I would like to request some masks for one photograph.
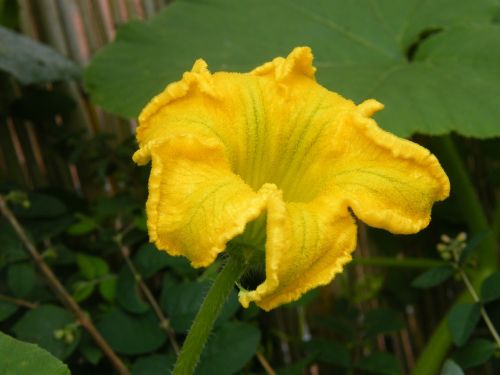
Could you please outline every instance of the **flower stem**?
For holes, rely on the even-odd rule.
[[[195,369],[204,346],[216,320],[229,294],[234,287],[235,282],[239,279],[245,268],[245,263],[243,259],[236,256],[230,256],[221,272],[218,275],[210,289],[197,314],[184,343],[172,374],[175,375],[191,375]]]

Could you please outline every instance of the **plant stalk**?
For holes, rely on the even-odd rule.
[[[202,351],[217,318],[228,296],[233,289],[235,284],[245,269],[245,261],[236,256],[230,256],[221,272],[217,276],[202,304],[197,314],[184,343],[174,368],[172,375],[192,375],[197,365]]]

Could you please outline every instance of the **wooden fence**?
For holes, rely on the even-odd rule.
[[[167,5],[168,0],[18,0],[20,31],[31,38],[49,45],[84,68],[99,49],[114,39],[118,26],[130,20],[142,20],[153,16]],[[80,191],[85,190],[85,184],[80,177],[80,166],[55,154],[47,143],[42,124],[10,117],[0,121],[0,142],[0,178],[19,188],[26,189],[34,189],[49,186],[59,186]],[[68,118],[56,115],[43,126],[65,127],[90,136],[103,132],[113,134],[119,141],[129,137],[134,131],[135,123],[105,113],[91,103],[85,93],[81,81],[74,81],[45,86],[46,91],[61,90],[71,97],[76,104],[76,108]],[[9,90],[19,97],[24,89],[11,79]]]

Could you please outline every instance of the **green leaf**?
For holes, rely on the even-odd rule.
[[[472,333],[480,318],[480,304],[458,304],[453,307],[449,313],[448,318],[448,325],[454,344],[461,347],[468,339]]]
[[[174,330],[178,332],[187,332],[207,293],[210,287],[211,283],[207,281],[203,282],[191,281],[193,282],[185,282],[178,284],[167,278],[165,279],[160,300],[163,309],[169,318]],[[215,324],[220,324],[229,319],[236,312],[239,307],[236,292],[233,290],[230,294]]]
[[[76,259],[79,270],[83,277],[84,277],[88,280],[93,280],[97,278],[102,277],[108,274],[109,268],[106,262],[99,257],[82,254],[77,254]]]
[[[132,273],[127,266],[124,266],[119,273],[117,282],[116,287],[116,298],[119,304],[125,309],[130,312],[138,314],[144,313],[149,310],[149,305],[145,302],[142,299],[139,292],[139,287]]]
[[[0,345],[1,373],[4,375],[71,375],[68,367],[49,353],[36,345],[22,342],[0,332]]]
[[[93,293],[95,286],[96,285],[92,282],[84,281],[78,281],[80,282],[75,282],[72,286],[72,295],[74,299],[78,302],[81,302],[87,299]]]
[[[99,283],[99,291],[103,298],[110,302],[114,302],[116,298],[116,292],[117,278],[114,276],[104,280]]]
[[[440,375],[465,375],[463,371],[453,360],[449,359],[447,359],[442,367]]]
[[[29,206],[25,207],[18,205],[13,206],[12,210],[15,215],[20,218],[26,219],[55,218],[67,213],[67,209],[63,202],[57,198],[51,195],[42,193],[29,193]]]
[[[103,357],[103,353],[94,343],[89,337],[90,336],[86,336],[82,342],[79,347],[79,350],[85,358],[88,361],[94,365],[98,364],[102,357]]]
[[[25,262],[13,264],[8,268],[7,273],[7,283],[10,289],[16,297],[24,298],[28,296],[33,289],[35,285],[36,279],[36,275],[35,271],[34,266],[31,262]]]
[[[396,357],[388,353],[382,352],[376,352],[367,357],[363,358],[359,363],[357,367],[363,370],[369,371],[377,374],[392,375],[397,375],[401,374],[400,365]]]
[[[495,352],[496,348],[495,343],[489,340],[483,339],[475,339],[456,351],[453,355],[452,358],[455,362],[459,364],[461,368],[466,369],[473,367],[478,366],[484,363],[490,359]]]
[[[416,288],[420,288],[424,289],[433,287],[439,285],[447,280],[453,275],[455,271],[453,267],[448,265],[434,268],[424,272],[412,281],[411,285]]]
[[[490,233],[489,229],[480,232],[474,235],[471,239],[467,241],[466,246],[462,251],[460,255],[459,263],[464,264],[473,253],[474,251],[483,241]]]
[[[67,357],[74,351],[78,344],[80,337],[80,331],[76,327],[72,332],[73,338],[70,337],[66,340],[56,338],[56,331],[67,329],[71,325],[75,322],[74,316],[67,311],[59,307],[51,305],[44,305],[29,311],[13,326],[13,331],[19,339],[35,343],[47,350],[57,357],[63,359]]]
[[[29,259],[29,255],[24,249],[21,241],[10,225],[11,224],[0,222],[0,243],[2,244],[2,248],[0,252],[0,268],[4,266],[4,265]]]
[[[198,375],[210,375],[214,374],[221,375],[229,375],[237,373],[252,357],[255,353],[260,340],[260,331],[252,325],[246,323],[236,322],[227,322],[213,332],[201,356],[199,365],[194,373]]]
[[[98,223],[91,217],[86,216],[81,214],[77,214],[78,221],[70,226],[67,230],[68,234],[76,236],[79,235],[83,235],[93,231],[98,228]]]
[[[15,304],[7,301],[1,300],[0,301],[0,322],[1,322],[7,319],[11,316],[18,310],[18,306]]]
[[[390,309],[384,308],[379,309],[371,310],[366,314],[365,321],[365,330],[364,330],[366,337],[371,337],[380,334],[388,333],[400,330],[404,328],[404,321],[400,313],[396,311]]]
[[[500,271],[496,271],[484,280],[481,286],[481,299],[483,303],[491,302],[500,298]]]
[[[314,356],[308,356],[288,366],[282,367],[278,369],[276,371],[278,375],[303,375],[304,368],[305,368],[314,360]]]
[[[30,84],[62,80],[79,77],[79,68],[72,62],[51,48],[20,34],[11,31],[0,26],[0,69],[11,74],[23,84],[27,85]]]
[[[170,373],[175,363],[176,359],[174,355],[162,355],[157,354],[146,357],[142,357],[137,360],[134,364],[132,368],[132,375],[164,375]]]
[[[151,352],[162,346],[166,339],[166,334],[161,329],[156,316],[147,315],[134,316],[117,309],[108,313],[98,322],[97,326],[99,330],[114,350],[120,353],[130,355],[137,355]]]
[[[353,340],[356,332],[355,325],[357,328],[357,322],[342,318],[343,317],[324,316],[315,319],[321,327],[323,327],[333,332],[337,336],[349,341],[349,340]],[[354,318],[354,316],[351,317]]]
[[[316,57],[315,62],[318,69],[318,81],[326,87],[358,102],[373,97],[385,104],[387,108],[375,117],[384,128],[405,137],[417,132],[428,134],[442,134],[454,130],[465,135],[483,137],[499,136],[500,130],[495,119],[500,117],[500,108],[496,100],[500,95],[500,25],[490,23],[496,12],[496,4],[487,0],[439,0],[424,2],[417,0],[354,1],[322,0],[311,2],[292,0],[285,2],[260,0],[213,0],[209,1],[177,1],[157,16],[144,23],[131,22],[120,29],[114,42],[103,49],[94,59],[85,74],[86,86],[94,102],[108,110],[129,117],[136,117],[149,100],[164,89],[168,83],[179,80],[198,57],[206,59],[212,71],[247,71],[275,57],[288,54],[292,48],[301,45],[311,45]]]
[[[305,344],[308,351],[314,353],[317,360],[345,368],[349,368],[351,365],[351,357],[349,352],[346,347],[334,341],[327,339],[313,339]]]
[[[157,272],[162,269],[173,264],[178,260],[184,259],[187,266],[191,268],[185,258],[175,257],[169,256],[165,251],[161,251],[157,249],[153,244],[147,244],[142,245],[133,258],[138,270],[143,277],[147,278],[153,276]]]

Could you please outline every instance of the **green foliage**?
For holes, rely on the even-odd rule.
[[[440,375],[464,375],[464,373],[460,366],[456,364],[453,360],[447,359],[444,364]]]
[[[365,321],[365,335],[369,337],[401,330],[404,326],[403,318],[399,312],[390,309],[384,308],[379,309],[371,310],[366,314]]]
[[[401,371],[399,363],[396,357],[388,353],[382,352],[376,352],[362,359],[358,366],[361,369],[372,372],[377,374],[392,375],[397,375],[401,374]]]
[[[222,375],[229,375],[237,373],[251,358],[254,355],[260,340],[261,335],[259,329],[247,323],[235,322],[228,322],[221,326],[212,334],[202,355],[198,367],[195,372],[197,375],[210,375],[216,373]],[[232,355],[227,355],[229,351]]]
[[[126,310],[132,313],[136,313],[138,314],[146,312],[150,307],[144,302],[140,296],[139,287],[130,269],[124,266],[119,273],[116,288],[116,297],[119,304]]]
[[[138,250],[134,257],[134,261],[141,275],[146,278],[150,277],[161,270],[167,267],[170,267],[174,270],[180,272],[180,275],[195,275],[196,273],[190,265],[186,258],[169,256],[165,251],[158,251],[153,244],[143,244]]]
[[[198,282],[200,281],[191,281],[179,283],[167,277],[164,281],[163,293],[161,297],[160,302],[166,314],[169,318],[174,329],[178,332],[187,332],[191,325],[197,312],[198,311],[209,288],[211,283],[210,281]],[[231,318],[235,313],[239,305],[234,290],[229,296],[221,312],[217,322],[219,324]]]
[[[411,284],[413,287],[420,288],[424,289],[433,287],[439,285],[447,280],[453,275],[455,271],[453,267],[449,265],[433,268],[423,273],[416,278]]]
[[[472,367],[478,366],[484,363],[490,359],[495,352],[496,348],[496,344],[489,340],[483,339],[476,339],[469,342],[465,345],[454,352],[452,358],[460,367],[464,369],[468,369]]]
[[[322,362],[335,365],[344,368],[351,368],[351,355],[347,348],[343,345],[339,343],[332,340],[324,339],[314,339],[306,344],[306,348],[307,348],[309,352],[313,353],[315,359]]]
[[[75,350],[78,345],[80,338],[80,329],[74,325],[75,321],[73,315],[63,308],[51,305],[43,305],[24,314],[16,323],[12,329],[15,334],[20,340],[36,343],[60,359],[65,359]]]
[[[41,375],[71,375],[68,367],[50,354],[36,345],[22,342],[0,332],[0,356],[1,360],[0,367],[3,375],[30,375],[34,374]]]
[[[36,276],[33,263],[27,262],[23,262],[21,263],[17,263],[10,265],[7,271],[7,283],[10,289],[14,294],[15,296],[23,298],[28,296],[34,287],[36,280]]]
[[[162,346],[166,339],[165,332],[161,330],[159,324],[151,314],[139,315],[132,315],[118,309],[114,309],[102,317],[97,326],[104,337],[109,343],[113,349],[120,353],[134,355],[148,353],[154,351]]]
[[[500,108],[495,100],[500,94],[499,63],[500,26],[491,23],[497,8],[489,1],[460,1],[440,0],[431,2],[409,1],[357,2],[328,1],[303,2],[298,0],[288,2],[213,0],[208,5],[201,1],[179,1],[147,23],[129,23],[121,29],[115,41],[98,54],[85,74],[86,85],[94,101],[108,110],[129,117],[136,117],[142,107],[168,83],[179,80],[184,71],[189,70],[196,58],[204,57],[212,70],[247,71],[279,55],[284,55],[297,45],[310,45],[315,52],[319,83],[358,102],[373,96],[387,106],[377,117],[384,128],[406,137],[416,132],[427,134],[443,134],[454,130],[465,135],[480,137],[500,135],[494,119],[500,116]]]
[[[61,55],[51,48],[38,42],[0,26],[0,40],[2,40],[2,46],[0,49],[0,69],[11,74],[23,84],[31,84],[62,80],[78,77],[79,73],[79,68],[72,62]]]
[[[481,300],[485,303],[490,302],[496,300],[500,298],[500,271],[496,271],[483,281],[481,288]]]
[[[135,362],[132,368],[132,375],[161,375],[168,374],[171,370],[175,362],[175,355],[150,355],[152,356],[143,357]]]
[[[454,343],[458,346],[462,346],[468,339],[472,333],[480,318],[480,304],[457,304],[450,312],[448,318],[448,324]]]
[[[11,302],[0,300],[0,322],[7,319],[18,310],[18,306],[15,304]]]

